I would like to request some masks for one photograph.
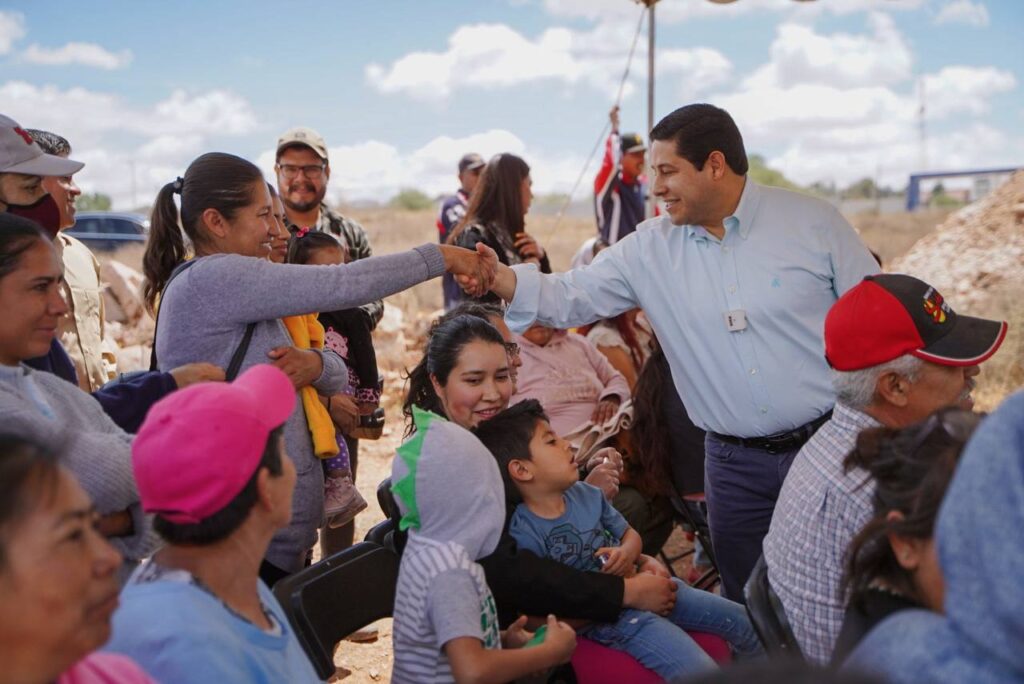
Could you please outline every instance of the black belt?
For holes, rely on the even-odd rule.
[[[825,414],[806,424],[793,430],[764,437],[742,438],[711,432],[707,433],[720,441],[745,447],[762,450],[774,454],[800,449],[820,427],[831,418],[833,412],[829,409]]]

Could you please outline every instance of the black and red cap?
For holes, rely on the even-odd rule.
[[[979,364],[993,355],[1003,343],[1008,323],[956,314],[935,288],[916,278],[902,274],[880,274],[868,277],[839,298],[826,316],[824,332],[826,358],[833,368],[840,371],[855,371],[888,362],[906,354],[940,365],[951,366],[970,366]]]

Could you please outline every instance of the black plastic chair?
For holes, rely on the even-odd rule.
[[[703,502],[684,499],[674,492],[668,496],[673,509],[673,516],[676,523],[683,527],[692,530],[697,540],[701,545],[711,565],[692,585],[696,588],[709,591],[719,584],[720,578],[712,544],[710,530],[706,516]],[[677,556],[669,557],[662,549],[660,553],[671,573],[673,563],[694,553],[695,549],[690,549]]]
[[[402,517],[391,489],[391,477],[384,479],[378,486],[376,492],[378,503],[391,524],[386,546],[400,556],[404,549],[407,538],[407,532],[399,530],[399,524]]]
[[[302,646],[320,677],[325,680],[335,674],[333,654],[336,645],[348,635],[382,618],[392,616],[400,560],[394,552],[370,542],[361,542],[278,582],[273,590]]]
[[[780,599],[769,584],[767,567],[763,554],[755,566],[744,588],[747,612],[763,646],[769,657],[803,661],[805,660],[791,627]]]

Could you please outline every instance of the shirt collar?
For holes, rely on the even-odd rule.
[[[855,409],[837,401],[834,407],[832,419],[838,426],[845,430],[859,432],[867,428],[880,427],[881,423],[865,412]]]
[[[726,235],[738,231],[741,238],[747,239],[760,202],[761,192],[759,186],[748,177],[745,177],[743,190],[739,202],[735,211],[732,215],[725,217],[723,223],[726,229]],[[703,238],[708,239],[710,236],[702,226],[689,224],[685,226],[688,238]]]

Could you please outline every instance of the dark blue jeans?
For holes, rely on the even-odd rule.
[[[723,596],[740,603],[744,602],[743,587],[762,552],[762,541],[768,530],[779,491],[798,449],[774,454],[758,449],[748,448],[724,442],[708,434],[705,441],[706,456],[705,467],[705,493],[714,554],[721,577]]]

